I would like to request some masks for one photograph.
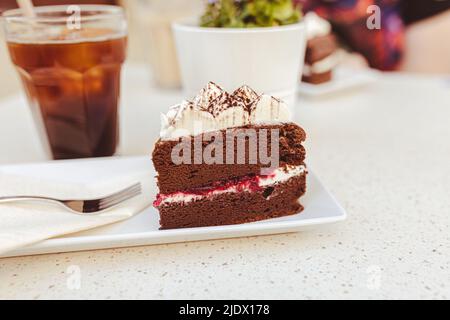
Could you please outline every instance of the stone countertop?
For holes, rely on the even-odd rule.
[[[296,110],[296,117],[308,133],[308,156],[310,164],[347,211],[349,219],[338,224],[316,227],[297,233],[290,234],[117,249],[0,259],[0,298],[52,299],[73,298],[125,298],[204,299],[215,298],[232,299],[365,298],[450,298],[450,78],[407,74],[382,74],[376,83],[354,91],[313,100],[301,99]],[[164,108],[180,99],[179,92],[161,92],[150,88],[146,81],[125,81],[136,85],[125,87],[123,121],[137,120],[131,125],[124,125],[123,154],[145,154],[151,149],[151,137],[158,129],[144,125],[156,108]],[[29,137],[33,131],[28,125],[29,115],[22,98],[14,97],[0,103],[0,163],[38,161],[45,158]]]

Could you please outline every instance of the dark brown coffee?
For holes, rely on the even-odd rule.
[[[118,105],[120,94],[120,80],[122,63],[125,61],[127,40],[125,36],[112,38],[107,35],[113,33],[108,30],[90,29],[88,34],[75,34],[68,33],[50,41],[7,42],[12,60],[18,70],[25,87],[31,107],[45,129],[54,159],[62,159],[109,156],[114,155],[118,141]],[[77,38],[89,40],[76,41]]]

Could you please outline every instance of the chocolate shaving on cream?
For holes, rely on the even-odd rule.
[[[290,121],[290,113],[285,103],[278,99],[265,94],[259,95],[252,89],[245,85],[237,89],[231,94],[227,92],[221,87],[213,82],[209,82],[192,101],[184,101],[180,104],[171,107],[167,113],[161,116],[162,127],[160,137],[164,140],[176,139],[183,136],[196,135],[201,133],[219,130],[251,124],[263,123],[284,122]]]

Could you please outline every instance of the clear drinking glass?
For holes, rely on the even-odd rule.
[[[7,44],[11,58],[19,73],[44,144],[55,159],[62,159],[109,156],[114,155],[118,142],[118,108],[120,93],[121,68],[126,56],[127,38],[127,25],[123,10],[117,6],[82,5],[76,6],[55,6],[35,7],[35,17],[24,16],[21,10],[5,11],[3,22]]]

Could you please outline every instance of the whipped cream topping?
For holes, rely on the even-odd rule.
[[[304,16],[303,21],[305,22],[307,35],[308,40],[318,37],[325,36],[331,33],[331,24],[326,20],[317,15],[315,12],[309,12]]]
[[[186,203],[226,193],[249,192],[255,192],[255,187],[252,181],[246,181],[243,183],[239,183],[222,188],[213,189],[203,194],[184,192],[178,192],[166,195],[160,194],[154,204],[157,207],[174,203]],[[302,174],[307,171],[304,165],[298,166],[288,166],[283,168],[279,168],[275,170],[270,174],[266,176],[260,176],[256,177],[256,190],[260,190],[267,187],[275,185],[279,183],[285,182],[294,177]]]
[[[321,60],[317,61],[311,65],[307,64],[304,65],[303,72],[304,75],[309,76],[312,74],[318,74],[327,72],[331,70],[336,67],[340,60],[340,55],[336,52],[326,57]]]
[[[237,89],[231,94],[227,92],[215,83],[211,82],[206,85],[192,101],[185,101],[170,108],[167,114],[162,114],[161,119],[161,132],[160,136],[162,140],[170,140],[185,136],[196,135],[201,133],[219,130],[251,124],[263,123],[284,122],[290,121],[291,116],[288,108],[285,103],[278,99],[266,94],[259,95],[252,89],[245,85]]]

